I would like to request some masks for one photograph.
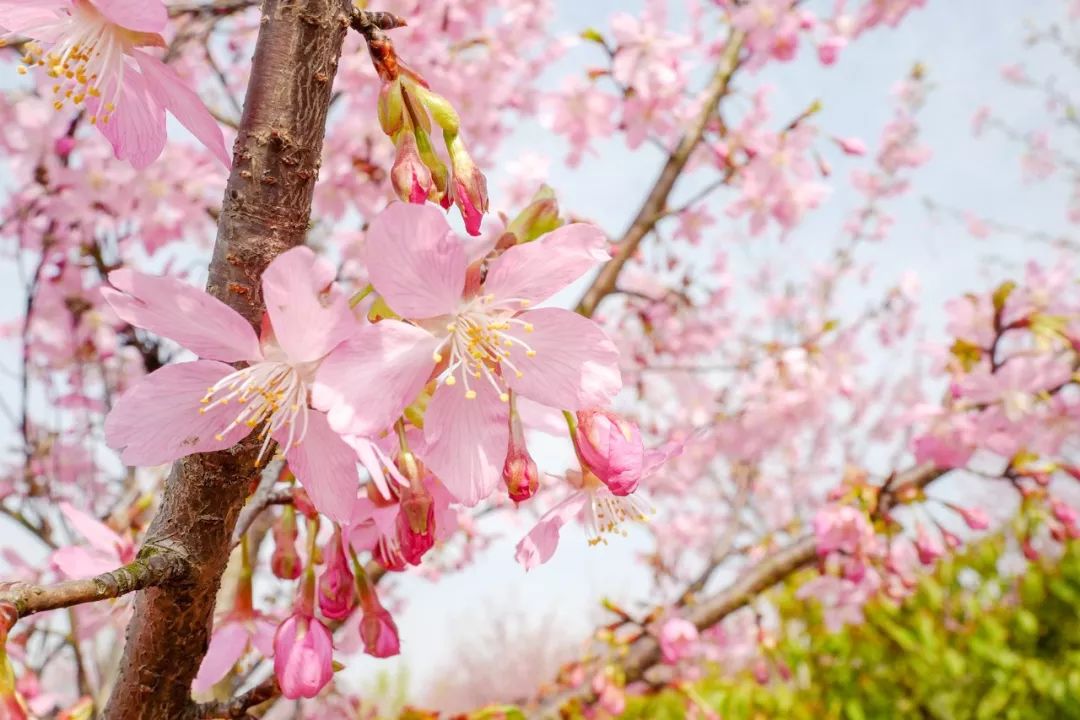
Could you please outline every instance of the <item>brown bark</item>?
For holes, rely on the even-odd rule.
[[[348,0],[265,0],[244,110],[234,151],[234,164],[227,183],[207,289],[257,327],[264,311],[260,274],[276,255],[304,242],[319,165],[332,84],[350,16]],[[110,720],[185,720],[198,712],[190,697],[190,687],[207,647],[217,591],[230,549],[232,532],[249,487],[258,474],[251,441],[226,451],[188,457],[176,463],[166,482],[161,507],[149,529],[140,557],[165,548],[185,558],[191,571],[179,581],[138,592],[119,674],[104,716]]]

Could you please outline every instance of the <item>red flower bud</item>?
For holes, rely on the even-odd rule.
[[[397,155],[391,171],[391,179],[395,192],[404,201],[422,205],[436,187],[430,170],[421,158],[415,135],[410,132],[401,132],[397,144]]]
[[[486,178],[479,170],[466,150],[458,135],[446,135],[446,143],[450,156],[452,171],[452,190],[453,200],[457,205],[464,221],[467,232],[471,235],[479,235],[483,215],[488,209],[488,202]]]

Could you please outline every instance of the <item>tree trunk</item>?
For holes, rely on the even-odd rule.
[[[305,241],[333,83],[351,9],[347,0],[264,0],[261,23],[231,171],[227,184],[207,289],[258,328],[264,309],[260,281],[262,270],[280,253]],[[230,450],[187,457],[175,464],[165,484],[162,505],[149,530],[140,555],[146,558],[164,550],[180,554],[188,563],[188,572],[176,582],[138,592],[117,682],[104,714],[108,720],[184,720],[195,713],[189,690],[207,648],[219,583],[229,555],[230,539],[239,511],[255,476],[253,441]]]

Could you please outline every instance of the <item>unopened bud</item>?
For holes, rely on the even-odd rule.
[[[290,506],[286,506],[272,529],[272,537],[274,544],[274,548],[271,559],[271,568],[274,575],[279,578],[287,580],[294,580],[300,576],[302,567],[296,547],[296,539],[298,535],[295,510]]]
[[[391,171],[391,181],[397,195],[404,201],[416,204],[423,204],[434,191],[434,181],[430,170],[421,158],[414,133],[402,132],[399,136],[395,161]]]
[[[506,485],[510,499],[517,503],[523,502],[531,498],[539,488],[539,477],[537,465],[523,445],[519,447],[512,444],[506,457],[502,473],[503,480]]]
[[[506,232],[515,236],[517,243],[526,243],[558,228],[563,224],[558,215],[559,210],[557,201],[553,190],[548,186],[544,185],[536,193],[528,206],[519,213],[507,226]]]
[[[326,566],[318,581],[318,602],[321,613],[327,618],[333,620],[341,620],[347,617],[355,606],[354,579],[342,545],[341,530],[337,528],[325,550]]]
[[[400,80],[381,85],[379,95],[377,109],[378,118],[383,132],[390,137],[396,136],[402,129],[404,125],[404,103]]]
[[[445,138],[451,161],[452,171],[452,186],[453,200],[457,205],[464,221],[468,234],[479,235],[483,215],[488,209],[488,202],[486,178],[474,163],[459,136],[446,133]]]

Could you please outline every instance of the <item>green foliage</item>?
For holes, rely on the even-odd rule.
[[[1080,542],[1070,543],[1060,559],[1034,564],[1020,577],[1002,577],[996,568],[1005,542],[997,537],[977,544],[962,555],[942,561],[901,605],[882,599],[865,607],[866,622],[829,633],[817,602],[796,599],[796,582],[776,592],[775,598],[785,619],[785,632],[768,656],[773,678],[761,685],[747,672],[732,676],[718,669],[714,675],[685,690],[667,690],[654,697],[631,699],[625,718],[685,718],[688,706],[706,707],[728,720],[786,718],[792,720],[874,720],[886,718],[923,718],[937,720],[967,720],[1052,718],[1080,720]],[[791,671],[787,681],[775,670],[783,665]]]

